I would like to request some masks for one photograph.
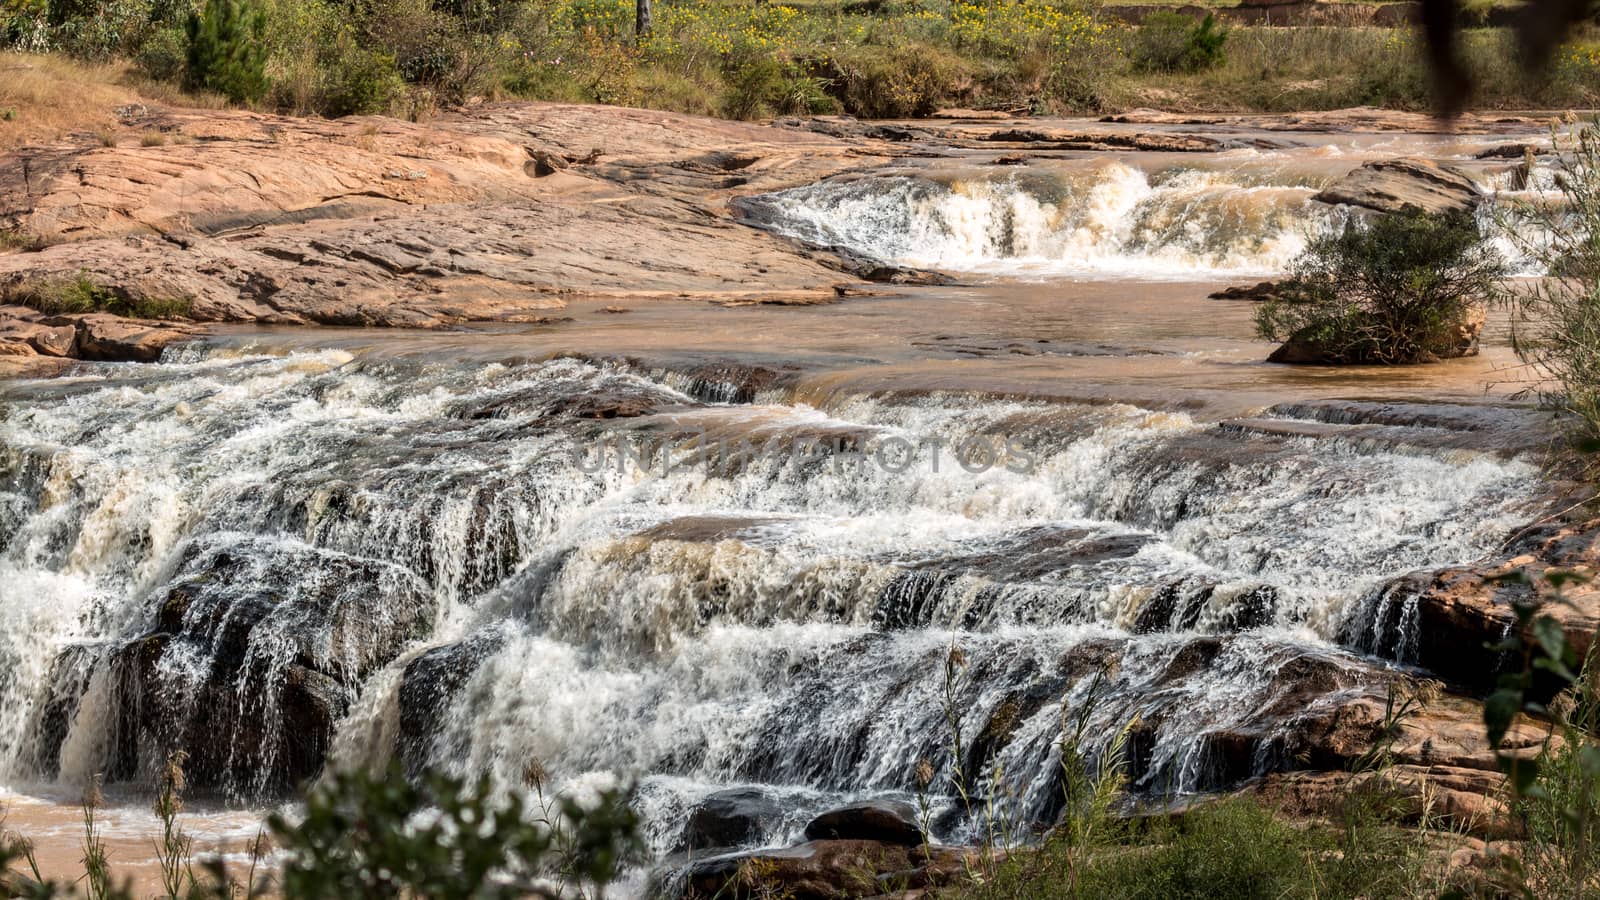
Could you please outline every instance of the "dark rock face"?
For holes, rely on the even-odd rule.
[[[1434,213],[1455,209],[1467,209],[1479,202],[1482,196],[1472,179],[1458,169],[1423,159],[1402,158],[1367,163],[1316,195],[1314,199],[1323,203],[1350,205],[1385,213],[1397,211],[1409,205]]]
[[[1280,291],[1279,285],[1275,282],[1269,281],[1262,281],[1253,286],[1233,286],[1208,294],[1209,299],[1230,300],[1239,300],[1257,302],[1261,302],[1277,298]]]
[[[483,663],[503,645],[504,635],[496,629],[477,633],[461,641],[428,650],[409,662],[402,673],[399,691],[399,724],[396,749],[408,773],[419,774],[446,752],[434,746],[438,735],[449,733],[442,725],[464,688]]]
[[[805,835],[808,840],[866,840],[915,847],[926,842],[926,837],[917,822],[916,810],[908,803],[892,800],[871,800],[841,807],[819,815],[806,826]]]
[[[1411,574],[1394,580],[1372,593],[1345,623],[1341,640],[1368,653],[1425,668],[1440,678],[1474,692],[1488,692],[1496,686],[1497,677],[1516,662],[1494,648],[1516,625],[1516,604],[1545,603],[1543,611],[1558,622],[1580,658],[1586,655],[1600,624],[1600,594],[1587,585],[1567,588],[1561,602],[1542,574],[1550,569],[1584,571],[1600,565],[1600,533],[1588,525],[1553,529],[1541,534],[1535,533],[1517,549],[1526,551],[1510,558],[1478,565]],[[1548,695],[1558,686],[1538,672],[1535,689]],[[1520,571],[1521,578],[1504,577]]]
[[[767,792],[758,788],[733,788],[712,794],[701,801],[689,818],[682,840],[682,846],[689,851],[744,846],[761,841],[768,826],[782,816],[783,810],[775,799]]]
[[[110,651],[98,662],[110,674],[112,715],[104,772],[109,780],[137,779],[149,775],[171,749],[188,752],[187,774],[195,787],[241,797],[279,795],[320,773],[337,721],[347,712],[361,681],[429,628],[434,601],[418,581],[397,567],[314,551],[264,553],[248,544],[191,549],[178,578],[160,593],[146,632]],[[39,761],[55,765],[57,750],[40,747]]]

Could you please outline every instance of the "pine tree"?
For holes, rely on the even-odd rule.
[[[207,0],[203,12],[191,14],[187,24],[188,48],[186,80],[190,89],[210,90],[224,95],[234,102],[249,102],[261,98],[267,87],[265,73],[266,51],[262,43],[265,15],[256,0]]]

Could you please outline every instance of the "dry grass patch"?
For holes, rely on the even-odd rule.
[[[187,94],[170,85],[154,82],[137,75],[125,62],[93,63],[74,60],[61,55],[42,55],[0,52],[0,151],[22,146],[55,143],[80,134],[95,142],[105,143],[104,135],[117,135],[127,130],[118,119],[116,109],[137,104],[215,108],[223,105],[219,98]]]

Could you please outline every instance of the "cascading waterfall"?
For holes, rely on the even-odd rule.
[[[325,762],[440,767],[516,785],[535,762],[565,787],[634,780],[656,850],[672,852],[695,801],[727,784],[764,784],[795,805],[767,837],[792,838],[810,810],[842,797],[912,790],[918,761],[960,767],[1021,822],[1047,823],[1056,811],[1057,742],[1064,713],[1093,702],[1096,746],[1130,728],[1137,789],[1156,794],[1222,788],[1293,755],[1286,723],[1336,692],[1370,685],[1382,673],[1336,643],[1348,612],[1386,577],[1479,557],[1529,512],[1537,469],[1513,456],[1426,440],[1447,417],[1402,429],[1405,440],[1326,438],[1220,426],[1179,413],[945,395],[847,398],[817,410],[773,389],[734,405],[695,398],[685,380],[576,360],[513,364],[399,362],[335,351],[264,356],[213,347],[162,366],[8,386],[0,461],[0,779],[74,784],[96,772],[137,783],[174,747],[189,751],[196,783],[245,800],[281,795]],[[681,466],[612,465],[600,450],[666,440]],[[967,759],[949,758],[948,689],[969,742]],[[943,798],[938,833],[956,839],[975,825]],[[730,439],[769,451],[729,461],[710,442]]]
[[[1277,179],[1227,170],[1173,168],[1152,174],[1118,162],[1101,162],[1087,168],[1048,168],[959,178],[907,175],[835,180],[742,200],[739,204],[748,221],[811,243],[842,248],[879,261],[950,271],[1033,278],[1102,277],[1153,279],[1239,278],[1282,274],[1311,238],[1341,226],[1358,212],[1312,201],[1321,185],[1304,179]],[[1481,188],[1496,201],[1484,204],[1478,218],[1486,236],[1519,276],[1539,274],[1528,254],[1529,226],[1514,214],[1518,204],[1548,202],[1558,195],[1553,168],[1540,164],[1524,176],[1510,170],[1485,174]]]
[[[748,219],[779,232],[822,245],[841,246],[875,259],[944,270],[1041,276],[1090,275],[1159,278],[1262,274],[1281,271],[1312,235],[1341,223],[1347,213],[1310,201],[1318,187],[1302,182],[1276,182],[1229,172],[1182,168],[1151,174],[1118,162],[1102,162],[1088,169],[1054,170],[943,180],[906,175],[826,182],[741,201]]]

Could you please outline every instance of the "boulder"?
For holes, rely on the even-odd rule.
[[[1456,168],[1419,158],[1400,158],[1367,163],[1318,193],[1313,199],[1324,203],[1355,206],[1386,213],[1412,206],[1434,213],[1455,209],[1469,209],[1481,200],[1482,195],[1471,178]]]
[[[1569,585],[1559,598],[1543,574],[1553,569],[1584,574],[1600,568],[1600,529],[1590,523],[1550,528],[1527,536],[1504,557],[1471,566],[1416,573],[1394,579],[1368,596],[1344,626],[1343,641],[1367,653],[1426,669],[1443,679],[1473,691],[1488,692],[1513,662],[1495,648],[1516,625],[1516,604],[1543,603],[1543,612],[1557,620],[1580,659],[1586,657],[1600,623],[1600,593],[1590,584]],[[1540,694],[1548,695],[1559,687],[1541,671],[1535,683]]]
[[[701,801],[689,817],[681,843],[684,848],[692,851],[743,846],[759,842],[770,824],[780,819],[783,811],[773,797],[763,789],[746,787],[723,790],[710,795]]]
[[[1407,27],[1419,24],[1422,19],[1422,4],[1418,2],[1401,2],[1397,3],[1386,3],[1376,6],[1371,23],[1377,27]]]
[[[804,833],[808,840],[862,840],[909,846],[926,844],[926,837],[917,822],[917,810],[904,801],[880,799],[855,803],[824,812],[808,823]]]
[[[1268,281],[1262,281],[1253,286],[1233,286],[1208,294],[1208,299],[1231,300],[1239,300],[1255,302],[1262,302],[1276,298],[1279,293],[1279,286],[1276,282]]]
[[[2,870],[0,874],[0,898],[18,898],[42,896],[49,895],[40,883],[25,874],[12,870]]]
[[[88,360],[157,362],[166,347],[190,337],[186,331],[158,323],[127,319],[109,314],[92,314],[81,317],[77,323],[77,356]]]
[[[400,758],[409,774],[419,775],[430,766],[440,763],[439,755],[457,748],[441,751],[437,745],[442,735],[452,733],[446,726],[448,717],[457,707],[463,691],[485,661],[503,646],[504,638],[500,631],[491,629],[477,632],[462,640],[427,650],[408,662],[403,670],[398,691],[398,731],[396,743]]]

